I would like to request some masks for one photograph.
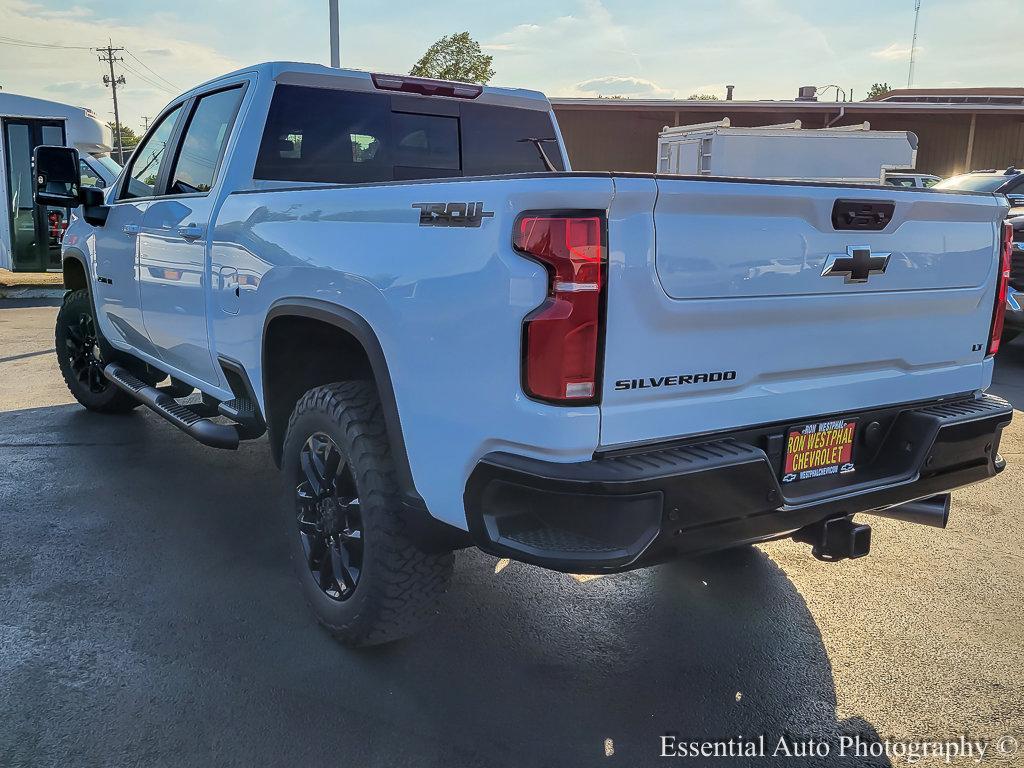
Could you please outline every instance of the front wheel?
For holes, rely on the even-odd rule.
[[[138,406],[139,402],[122,391],[105,378],[103,371],[105,363],[102,350],[103,344],[95,320],[91,301],[87,290],[78,290],[67,293],[57,316],[55,332],[55,345],[60,371],[71,393],[80,404],[90,410],[105,413],[125,413]]]
[[[304,595],[319,621],[340,641],[356,646],[382,644],[411,634],[435,614],[442,594],[447,590],[453,567],[453,553],[425,553],[407,533],[384,420],[376,388],[368,382],[354,381],[315,387],[301,398],[291,415],[284,443],[282,468],[288,484],[283,504],[292,560]]]

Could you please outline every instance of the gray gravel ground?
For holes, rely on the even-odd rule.
[[[391,647],[355,653],[336,645],[312,620],[291,577],[275,502],[280,486],[264,440],[224,453],[199,446],[144,409],[125,417],[95,416],[72,404],[52,357],[54,306],[24,301],[0,303],[0,766],[549,766],[657,764],[662,734],[694,739],[788,735],[829,740],[834,755],[812,760],[676,760],[687,765],[890,765],[889,759],[839,759],[833,751],[840,733],[897,738],[1024,737],[1024,643],[1021,491],[1024,486],[1024,419],[1019,417],[1003,438],[1008,468],[997,480],[955,493],[951,526],[945,532],[874,518],[874,552],[866,559],[832,565],[815,562],[803,546],[788,542],[612,577],[579,580],[468,551],[458,555],[453,589],[433,630]],[[996,391],[1024,406],[1023,343],[1008,347],[998,362]]]

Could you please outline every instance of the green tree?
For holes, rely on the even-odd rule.
[[[873,83],[869,89],[865,100],[871,100],[883,97],[892,91],[894,89],[886,82],[881,83]]]
[[[410,71],[410,75],[430,78],[487,84],[495,74],[491,66],[493,57],[482,53],[479,43],[471,38],[468,31],[444,37],[432,44]]]
[[[121,143],[124,148],[134,147],[139,142],[140,138],[128,125],[121,124]],[[114,122],[110,120],[107,124],[113,135],[116,131]],[[117,147],[116,135],[113,146]]]
[[[720,100],[718,96],[713,94],[703,93],[694,93],[689,96],[687,100],[710,101],[716,101]]]

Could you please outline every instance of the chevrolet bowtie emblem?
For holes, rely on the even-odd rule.
[[[880,253],[873,255],[869,246],[847,246],[847,255],[839,254],[831,254],[827,256],[821,275],[825,276],[844,276],[846,283],[865,283],[871,275],[885,273],[892,253]]]

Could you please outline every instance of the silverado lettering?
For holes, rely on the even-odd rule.
[[[736,380],[737,371],[721,371],[717,372],[654,377],[643,379],[632,379],[616,380],[615,385],[615,390],[625,390],[667,387],[703,383],[715,383]]]

